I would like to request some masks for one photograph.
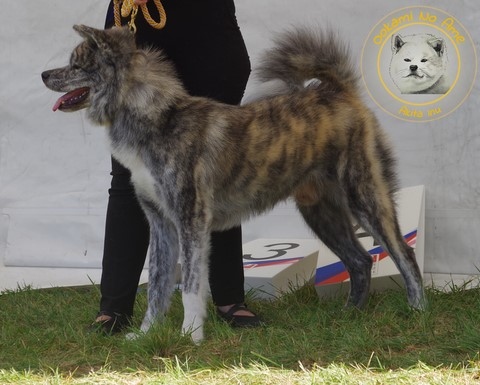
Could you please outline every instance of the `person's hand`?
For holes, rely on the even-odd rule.
[[[136,5],[140,5],[145,4],[149,1],[147,0],[134,0],[134,2]]]

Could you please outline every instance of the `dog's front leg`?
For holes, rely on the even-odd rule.
[[[182,327],[183,333],[190,334],[193,341],[198,344],[203,340],[204,336],[203,329],[204,321],[206,317],[206,304],[208,277],[208,261],[210,238],[209,225],[197,217],[183,222],[182,228],[179,232],[182,263],[182,275],[183,287],[182,298],[184,310],[184,319]]]
[[[146,333],[155,321],[163,318],[169,307],[175,283],[175,270],[178,260],[178,239],[177,230],[171,220],[163,216],[161,211],[143,202],[141,202],[149,222],[150,227],[149,264],[148,301],[148,307],[144,318],[140,328],[142,332]]]

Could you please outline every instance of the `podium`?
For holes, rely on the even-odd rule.
[[[425,221],[424,186],[415,186],[399,190],[397,197],[397,213],[401,230],[405,240],[415,250],[417,262],[423,275],[424,255]],[[344,266],[328,248],[322,244],[318,256],[318,261],[315,276],[315,286],[317,293],[320,297],[326,297],[342,293],[348,293],[349,287],[349,276]],[[380,246],[376,244],[373,238],[359,227],[356,232],[361,243],[371,255],[373,260],[371,290],[378,291],[393,288],[404,287],[403,280],[392,259]]]
[[[317,264],[317,258],[320,245],[320,241],[313,239],[257,239],[243,245],[245,282],[245,290],[255,289],[255,296],[262,298],[271,298],[276,297],[287,291],[292,290],[301,286],[308,282],[312,282]]]
[[[311,282],[315,285],[315,289],[320,297],[326,297],[338,294],[348,293],[349,287],[349,276],[342,262],[323,243],[316,239],[296,238],[260,238],[243,244],[245,281],[245,290],[255,290],[255,295],[260,298],[272,298]],[[396,197],[398,217],[402,233],[406,241],[415,251],[418,265],[423,273],[425,226],[424,185],[400,189]],[[356,227],[356,234],[364,247],[371,255],[373,260],[371,289],[376,290],[403,287],[403,280],[393,261],[383,249],[375,243],[374,239],[362,229],[352,224]]]

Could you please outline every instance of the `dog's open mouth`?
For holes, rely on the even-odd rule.
[[[81,105],[88,97],[90,89],[89,87],[82,87],[69,92],[59,98],[53,107],[53,111],[61,110],[80,109]]]

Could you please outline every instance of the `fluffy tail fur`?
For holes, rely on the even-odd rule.
[[[312,79],[317,79],[321,81],[323,87],[327,86],[333,91],[341,92],[346,89],[356,88],[358,81],[358,76],[351,62],[348,52],[348,48],[333,31],[313,31],[306,29],[294,29],[282,34],[274,40],[275,46],[266,52],[258,70],[258,77],[264,82],[276,79],[282,80],[290,89],[300,89],[305,87],[305,83]]]

